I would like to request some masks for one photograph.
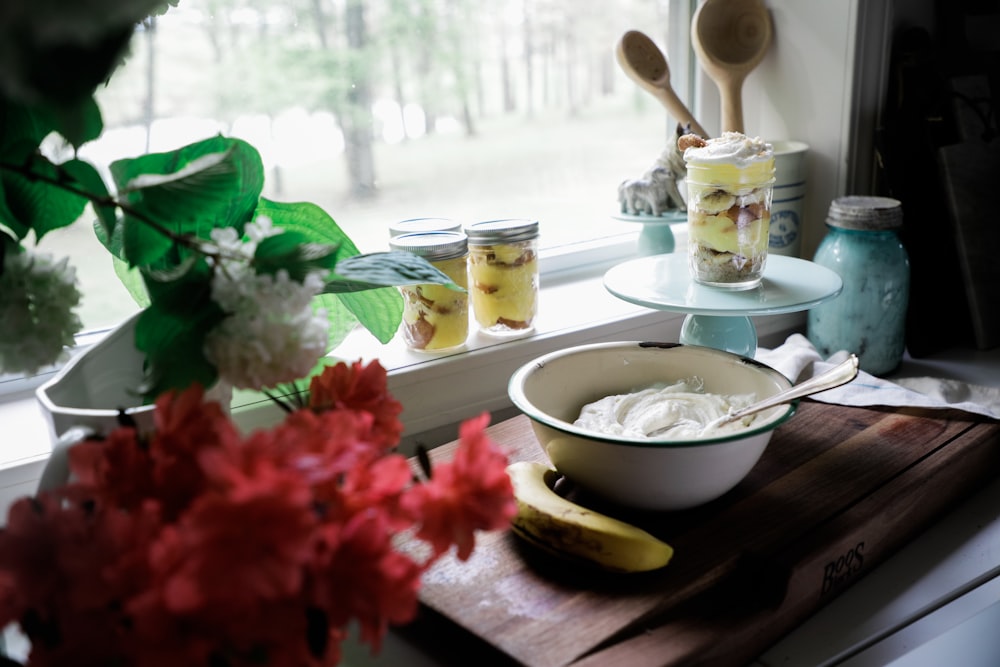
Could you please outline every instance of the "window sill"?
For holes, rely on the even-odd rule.
[[[636,234],[631,234],[614,244],[595,244],[593,248],[572,248],[564,255],[543,254],[539,314],[534,331],[524,337],[504,339],[473,332],[462,350],[443,353],[424,353],[408,350],[399,336],[383,347],[363,329],[356,332],[334,353],[340,359],[370,361],[377,358],[389,373],[389,390],[403,405],[404,434],[400,447],[402,453],[413,454],[417,445],[432,447],[456,439],[460,421],[490,411],[494,423],[516,414],[507,394],[507,383],[514,370],[547,352],[583,344],[615,340],[678,341],[684,313],[657,311],[630,304],[611,295],[603,285],[603,274],[615,264],[635,256]],[[753,319],[762,345],[782,342],[789,333],[805,325],[804,312]],[[234,416],[244,430],[266,426],[282,418],[282,412],[267,399],[234,406]],[[677,251],[684,252],[686,229],[675,228]]]
[[[402,452],[412,454],[417,444],[430,447],[455,439],[459,422],[487,410],[495,422],[516,414],[507,396],[507,383],[514,370],[542,354],[574,345],[613,340],[644,340],[677,341],[684,314],[656,311],[629,304],[611,295],[603,286],[603,274],[613,265],[634,254],[635,234],[625,236],[610,246],[572,248],[572,256],[543,255],[539,315],[534,332],[522,338],[500,339],[473,332],[463,350],[434,354],[409,351],[398,337],[383,347],[367,332],[359,329],[336,350],[337,358],[370,361],[377,358],[389,371],[389,389],[404,406]],[[32,492],[50,451],[50,434],[35,398],[33,384],[6,395],[0,401],[0,421],[15,438],[7,438],[0,453],[0,508],[5,508],[8,499]],[[233,418],[244,431],[271,425],[283,416],[279,408],[257,394],[239,394],[234,401]],[[805,322],[803,313],[755,318],[760,342],[778,341]],[[683,238],[678,238],[678,249],[683,248]]]

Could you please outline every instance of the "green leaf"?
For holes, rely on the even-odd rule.
[[[286,232],[265,238],[258,245],[253,259],[256,272],[260,274],[274,274],[282,269],[286,270],[290,278],[301,283],[309,272],[318,269],[332,270],[336,263],[337,246],[332,246],[309,242],[303,234],[293,231]]]
[[[117,223],[110,231],[109,237],[109,231],[105,226],[100,219],[95,219],[93,223],[95,234],[101,244],[115,257],[124,261],[124,243],[123,239],[124,233],[123,225]]]
[[[103,130],[103,122],[100,110],[92,95],[87,95],[80,98],[64,104],[48,105],[44,111],[51,119],[55,130],[59,132],[74,148],[79,149],[82,145],[99,137]]]
[[[194,319],[177,318],[174,313],[162,310],[155,303],[144,311],[137,322],[137,345],[147,356],[147,376],[141,391],[147,399],[152,399],[170,389],[182,390],[197,382],[206,388],[214,386],[218,378],[217,369],[205,358],[203,350],[205,338],[215,322],[205,316]]]
[[[394,288],[382,288],[358,292],[343,293],[335,295],[345,307],[357,318],[359,322],[383,344],[388,343],[393,337],[397,331],[402,318],[403,304],[402,298],[398,290]]]
[[[2,174],[0,174],[0,228],[4,229],[14,238],[19,241],[26,237],[31,230],[28,226],[17,218],[7,205],[6,196]]]
[[[217,371],[204,355],[204,342],[208,332],[224,318],[224,313],[210,298],[210,271],[206,263],[202,260],[192,264],[187,272],[170,282],[158,282],[147,277],[146,285],[153,302],[139,317],[136,328],[136,345],[147,357],[147,377],[143,392],[147,397],[154,397],[169,389],[183,389],[196,382],[210,388],[217,380]]]
[[[141,309],[149,306],[151,302],[148,294],[146,290],[145,284],[141,270],[135,267],[131,267],[123,260],[112,255],[112,260],[114,272],[135,302]]]
[[[156,271],[142,270],[150,297],[164,307],[173,311],[187,311],[203,300],[210,300],[212,270],[205,257],[195,256],[193,260],[185,261],[182,269],[178,268],[169,277],[169,281],[159,280],[168,270]]]
[[[117,225],[111,230],[112,236],[108,236],[109,230],[96,218],[93,224],[96,236],[101,243],[110,253],[114,272],[135,302],[141,309],[150,305],[150,300],[141,270],[136,267],[130,267],[124,259],[122,225]]]
[[[185,254],[165,232],[178,237],[192,235],[207,239],[215,228],[234,227],[240,233],[256,207],[263,186],[264,172],[260,155],[249,143],[236,139],[214,137],[167,153],[149,154],[112,163],[111,171],[121,197],[126,205],[124,245],[126,259],[133,265],[147,266],[156,263],[167,266],[180,262]]]
[[[261,198],[255,214],[270,217],[275,227],[280,227],[287,233],[297,233],[311,242],[337,247],[336,261],[359,254],[359,250],[350,238],[337,224],[332,217],[316,204],[305,202],[289,203],[277,202]]]
[[[410,284],[409,277],[398,283],[392,282],[399,276],[390,267],[387,272],[383,267],[376,276],[364,276],[366,280],[350,280],[333,274],[324,294],[315,298],[314,305],[326,308],[329,322],[328,350],[334,350],[359,323],[384,344],[395,335],[402,317],[402,299],[397,290],[390,288],[397,284]],[[285,230],[285,235],[295,232],[317,243],[337,246],[335,271],[339,273],[341,267],[346,264],[349,272],[352,263],[363,257],[353,242],[328,214],[313,203],[279,203],[262,198],[256,214],[269,216],[274,225]],[[425,261],[409,253],[383,253],[386,258],[374,260],[374,265],[399,263],[418,273],[422,282],[451,281],[448,277]],[[379,283],[378,279],[386,279],[386,283]]]
[[[211,217],[211,191],[228,192],[236,173],[226,161],[227,153],[214,153],[200,158],[168,175],[147,174],[138,176],[126,184],[125,197],[129,207],[125,210],[124,227],[124,249],[126,259],[133,265],[148,266],[164,257],[176,244],[170,233],[178,237],[195,233],[204,223],[203,216]]]
[[[116,206],[111,203],[111,199],[106,184],[95,167],[89,163],[78,159],[74,159],[63,163],[60,167],[67,176],[78,184],[80,188],[100,201],[91,200],[91,204],[100,223],[105,229],[110,238],[116,225]]]
[[[465,290],[453,282],[449,277],[423,258],[407,252],[392,251],[366,254],[347,258],[337,264],[335,274],[324,291],[335,293],[353,292],[380,287],[420,284],[441,284],[458,291]]]
[[[38,240],[50,231],[70,225],[79,218],[87,204],[87,199],[55,184],[63,181],[64,176],[58,167],[40,155],[36,155],[25,168],[24,173],[5,170],[1,176],[8,216],[13,216],[4,222],[16,230],[13,221],[33,230]]]
[[[17,165],[23,164],[37,151],[40,144],[56,128],[53,118],[48,114],[38,109],[11,102],[0,95],[0,153],[6,162]]]
[[[327,350],[333,350],[338,347],[358,324],[358,319],[345,304],[341,302],[337,295],[329,294],[321,294],[313,299],[312,305],[314,309],[325,308],[329,324]]]

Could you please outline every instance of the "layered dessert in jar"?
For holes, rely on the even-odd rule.
[[[468,293],[440,284],[418,284],[400,287],[403,303],[401,330],[404,340],[411,349],[426,351],[438,351],[458,347],[466,343],[469,326]],[[467,291],[468,285],[467,256],[468,248],[466,234],[459,232],[425,232],[399,235],[390,239],[390,249],[408,252],[424,258],[445,274],[458,286]]]
[[[682,151],[687,167],[686,179],[689,233],[688,246],[689,265],[692,277],[697,283],[731,289],[750,289],[760,284],[767,258],[771,202],[775,171],[772,146],[758,138],[751,138],[736,132],[726,132],[720,137],[706,140],[696,135],[687,134],[678,139],[678,148]]]
[[[538,221],[513,219],[478,223],[465,227],[469,240],[469,259],[470,293],[473,315],[481,331],[495,335],[515,335],[525,333],[533,329],[538,307],[539,273],[537,251]]]

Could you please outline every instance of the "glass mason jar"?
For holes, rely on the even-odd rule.
[[[401,329],[404,339],[411,350],[438,351],[457,347],[466,343],[469,329],[468,293],[455,290],[439,284],[421,284],[399,287],[404,301]],[[425,232],[408,234],[392,237],[389,244],[392,250],[410,252],[425,259],[448,276],[456,284],[468,290],[468,244],[466,234],[459,232]]]
[[[836,199],[831,204],[826,222],[828,231],[816,250],[814,262],[838,272],[844,282],[843,290],[837,297],[810,310],[807,316],[807,336],[825,358],[841,349],[858,354],[861,369],[873,375],[888,374],[900,364],[905,348],[905,325],[910,277],[908,255],[896,232],[902,225],[902,210],[899,200],[882,197],[847,196]]]
[[[466,227],[469,243],[470,291],[473,315],[481,331],[500,336],[523,334],[533,329],[538,307],[539,273],[537,253],[538,247],[539,223],[533,220],[517,219],[507,219],[475,223]]]
[[[774,157],[768,152],[764,158],[731,162],[700,161],[696,158],[687,159],[688,245],[689,268],[692,278],[700,284],[736,290],[756,287],[762,278],[768,253],[770,216],[774,178]]]

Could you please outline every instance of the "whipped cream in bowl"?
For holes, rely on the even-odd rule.
[[[715,420],[753,403],[757,397],[755,393],[731,394],[705,393],[703,378],[693,376],[669,384],[659,383],[650,387],[627,393],[611,395],[585,405],[573,425],[602,434],[640,438],[674,439],[679,440],[696,439],[741,431],[751,424],[754,417],[717,427],[711,427]]]

